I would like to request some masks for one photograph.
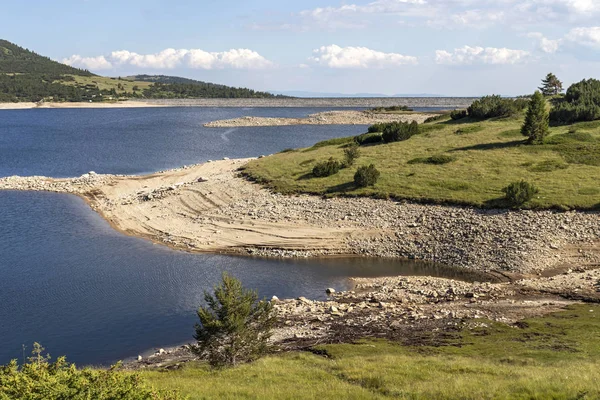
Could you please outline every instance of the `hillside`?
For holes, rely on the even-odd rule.
[[[36,53],[18,46],[5,40],[0,39],[0,73],[7,74],[35,74],[58,75],[67,75],[94,76],[91,72],[73,67],[54,61],[47,57],[42,56]]]
[[[57,62],[5,40],[0,40],[0,102],[38,102],[42,101],[59,102],[100,102],[133,99],[182,99],[205,98],[266,98],[279,97],[265,92],[259,92],[245,88],[237,88],[184,78],[160,75],[156,76],[142,75],[126,78],[114,78],[98,76],[86,70],[76,68]]]
[[[285,97],[287,96],[278,96],[265,92],[260,92],[245,88],[237,88],[224,85],[216,84],[185,78],[161,75],[137,75],[127,78],[137,81],[154,83],[149,89],[144,91],[144,95],[148,98],[264,98]]]
[[[600,190],[597,179],[600,169],[600,121],[579,123],[551,128],[550,135],[543,145],[527,145],[520,131],[523,120],[522,116],[478,121],[467,118],[454,122],[447,116],[440,120],[419,125],[419,133],[407,140],[391,143],[364,144],[359,147],[360,156],[351,168],[344,168],[331,176],[317,177],[312,174],[316,163],[332,159],[343,160],[345,148],[354,142],[354,137],[335,139],[317,144],[311,148],[291,150],[250,162],[245,171],[248,176],[271,187],[277,191],[287,193],[311,193],[332,196],[370,196],[440,203],[462,204],[480,207],[505,207],[503,189],[513,182],[524,179],[536,185],[540,192],[525,206],[529,208],[594,209],[600,208]],[[360,189],[353,184],[353,177],[358,167],[374,164],[381,174],[375,186]]]

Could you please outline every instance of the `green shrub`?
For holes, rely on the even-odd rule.
[[[344,167],[348,167],[353,165],[355,161],[360,155],[360,150],[358,149],[358,145],[352,145],[345,149],[344,150],[344,161],[343,163]]]
[[[505,198],[510,205],[515,206],[521,206],[532,199],[534,195],[538,193],[538,189],[532,184],[523,180],[511,183],[508,187],[504,188]]]
[[[448,118],[448,115],[446,114],[439,114],[441,115],[437,115],[430,117],[428,117],[424,122],[425,124],[439,121],[444,120]]]
[[[314,176],[319,177],[325,177],[330,176],[336,174],[340,170],[342,166],[340,162],[331,158],[328,161],[320,162],[315,165],[312,172]]]
[[[580,121],[594,121],[600,119],[600,80],[592,79],[588,79],[570,86],[564,98],[558,100],[550,114],[550,121],[557,124],[568,124]]]
[[[465,109],[461,110],[455,110],[450,113],[450,116],[452,120],[459,120],[467,117],[468,115],[468,114],[467,110],[463,110]]]
[[[382,134],[382,138],[385,143],[388,143],[400,141],[407,140],[411,137],[419,133],[419,127],[417,122],[414,121],[410,123],[404,122],[395,122],[387,124],[386,125]]]
[[[409,106],[402,105],[400,106],[380,107],[373,108],[372,111],[377,112],[391,112],[404,111],[408,112],[413,111],[413,109],[408,107]]]
[[[356,136],[354,140],[357,144],[362,145],[377,143],[383,142],[382,141],[382,134],[378,132],[374,132],[376,133],[368,133]]]
[[[368,129],[368,133],[375,133],[379,132],[379,133],[383,132],[384,129],[387,124],[388,123],[378,123],[371,125]]]
[[[380,173],[372,163],[368,166],[363,166],[358,168],[354,176],[354,183],[359,187],[364,187],[371,186],[375,185],[380,175]]]
[[[126,373],[119,370],[120,364],[116,365],[107,370],[77,369],[63,357],[59,357],[55,362],[50,362],[50,357],[43,354],[44,350],[39,344],[34,343],[33,356],[25,363],[19,367],[15,359],[6,365],[0,367],[0,399],[57,400],[67,399],[71,400],[104,399],[140,400],[174,400],[182,398],[175,393],[158,393],[147,386],[138,374]]]
[[[484,96],[481,99],[474,101],[468,109],[468,115],[473,118],[480,119],[486,119],[498,117],[507,117],[516,115],[526,107],[527,102],[522,100],[515,100],[502,97],[498,95]]]
[[[445,155],[434,155],[434,156],[423,158],[416,158],[409,161],[408,160],[408,164],[424,164],[441,165],[449,163],[455,161],[455,158],[451,156]]]
[[[214,290],[214,296],[205,291],[204,295],[207,306],[199,308],[197,313],[201,323],[196,325],[196,335],[197,345],[190,347],[195,353],[202,357],[207,357],[211,366],[216,367],[230,366],[255,360],[268,352],[268,343],[275,320],[272,304],[264,300],[258,301],[258,292],[243,288],[241,282],[223,272],[221,283]]]

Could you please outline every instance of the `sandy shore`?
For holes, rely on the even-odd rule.
[[[386,113],[378,113],[371,111],[328,111],[326,112],[316,113],[304,118],[289,118],[257,117],[247,116],[233,119],[214,121],[205,124],[206,127],[239,127],[262,126],[314,125],[369,125],[378,123],[397,122],[410,122],[415,121],[422,124],[426,119],[435,115],[430,113],[405,113],[400,114]]]
[[[9,103],[0,103],[0,110],[27,109],[58,109],[81,108],[134,108],[157,107],[165,107],[165,105],[139,101],[122,101],[124,102],[104,103],[76,102],[52,103],[54,102],[35,103],[31,102]]]
[[[70,193],[81,196],[117,229],[127,234],[144,237],[179,249],[203,252],[221,252],[267,256],[298,257],[337,255],[360,255],[422,259],[480,271],[497,271],[504,274],[536,274],[555,269],[597,267],[600,263],[600,220],[598,212],[574,212],[479,210],[470,208],[414,204],[363,198],[353,199],[335,198],[329,199],[313,196],[285,196],[271,192],[238,176],[238,171],[248,160],[222,160],[141,176],[123,176],[88,174],[74,179],[55,179],[40,177],[12,177],[0,179],[0,190],[43,190]]]

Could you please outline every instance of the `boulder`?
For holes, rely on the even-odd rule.
[[[328,288],[327,290],[326,288],[326,294],[331,295],[337,292],[336,291],[336,290],[332,288]]]

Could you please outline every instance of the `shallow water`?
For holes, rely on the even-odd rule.
[[[341,291],[350,287],[349,276],[424,275],[448,276],[465,279],[470,277],[448,268],[402,260],[346,259],[282,260],[185,253],[117,233],[78,197],[65,194],[0,191],[0,344],[0,365],[13,358],[21,359],[23,344],[29,352],[33,341],[41,342],[52,355],[67,355],[69,360],[82,364],[107,364],[145,351],[191,340],[196,319],[194,311],[202,301],[203,291],[215,286],[224,270],[240,278],[246,286],[256,288],[261,296],[325,298],[324,290],[329,286]],[[101,173],[144,173],[212,159],[254,156],[279,151],[285,148],[307,146],[319,140],[363,132],[365,127],[327,126],[302,126],[269,128],[207,129],[201,125],[210,120],[247,115],[300,116],[319,111],[312,109],[212,109],[166,108],[162,109],[83,110],[34,110],[0,111],[0,176],[23,175],[75,176],[91,170]]]

